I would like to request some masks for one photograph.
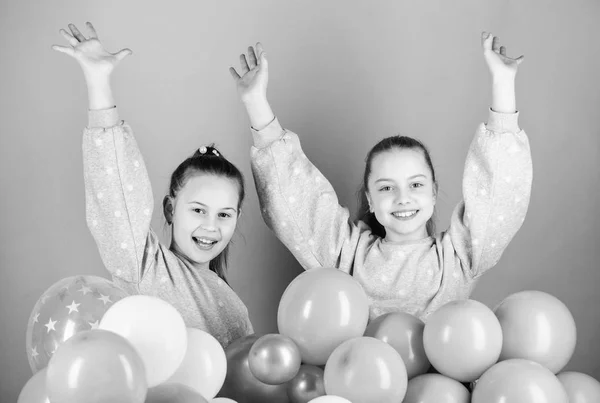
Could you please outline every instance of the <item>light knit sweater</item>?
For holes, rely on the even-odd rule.
[[[225,347],[237,338],[254,333],[246,306],[232,289],[216,274],[208,269],[197,269],[188,261],[179,257],[161,243],[150,226],[154,203],[151,186],[143,159],[129,125],[119,120],[117,108],[89,112],[89,124],[83,134],[83,153],[87,222],[104,263],[116,283],[132,294],[142,294],[158,297],[172,304],[181,314],[187,326],[203,330],[211,334]]]
[[[463,199],[454,209],[449,227],[445,232],[416,241],[394,243],[375,236],[363,221],[350,221],[348,209],[340,206],[334,189],[303,152],[298,135],[282,128],[277,119],[260,131],[253,130],[254,146],[251,150],[252,167],[264,220],[305,269],[320,267],[334,267],[350,274],[362,285],[370,301],[370,319],[389,312],[402,311],[412,314],[425,321],[428,315],[449,301],[469,298],[477,279],[499,261],[503,252],[522,224],[528,208],[532,182],[532,164],[528,138],[518,126],[518,114],[501,114],[490,110],[488,123],[479,125],[467,155],[463,178]]]

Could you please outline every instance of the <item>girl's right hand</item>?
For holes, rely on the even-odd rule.
[[[66,54],[77,60],[83,70],[86,77],[109,76],[119,62],[132,53],[130,49],[123,49],[114,54],[107,52],[99,40],[96,31],[90,22],[86,23],[91,35],[86,39],[77,28],[73,24],[69,24],[70,33],[63,29],[59,31],[71,46],[63,46],[53,45],[52,49]]]
[[[257,101],[262,101],[266,99],[266,95],[268,80],[268,64],[265,53],[260,42],[256,46],[256,51],[250,46],[248,49],[248,58],[243,54],[240,55],[240,74],[231,66],[229,70],[236,83],[239,96],[244,103],[249,103]]]

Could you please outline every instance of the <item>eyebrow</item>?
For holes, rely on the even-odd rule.
[[[197,201],[192,201],[187,204],[196,204],[200,205],[204,207],[210,207],[205,204]],[[233,210],[231,211],[237,212],[237,209],[232,207],[226,207],[221,210]]]
[[[394,182],[394,180],[389,178],[381,178],[377,180],[373,183],[386,182]],[[427,176],[423,174],[417,174],[408,178],[410,181],[410,179],[414,179],[420,177],[427,178]]]

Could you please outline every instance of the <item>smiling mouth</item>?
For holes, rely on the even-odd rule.
[[[199,248],[206,250],[208,250],[212,248],[218,241],[210,238],[202,237],[192,237],[193,240]]]
[[[409,210],[411,211],[393,212],[392,215],[396,218],[402,220],[409,220],[413,218],[420,211],[418,210]]]

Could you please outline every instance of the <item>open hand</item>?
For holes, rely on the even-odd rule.
[[[82,68],[85,74],[94,76],[101,75],[109,75],[114,69],[119,62],[132,53],[131,49],[123,49],[114,54],[107,52],[99,40],[96,31],[91,23],[87,21],[86,25],[90,33],[89,38],[84,37],[74,24],[69,24],[70,33],[63,29],[58,32],[66,39],[70,46],[63,46],[53,45],[52,49],[70,56],[77,60]]]
[[[482,32],[482,38],[481,38],[484,56],[484,57],[493,77],[510,77],[514,78],[516,75],[518,67],[525,57],[522,55],[515,59],[506,56],[506,48],[500,45],[498,37],[494,37],[491,33],[486,32]]]
[[[256,53],[253,47],[248,47],[248,57],[242,53],[240,56],[240,74],[231,66],[229,70],[236,83],[239,96],[243,102],[250,102],[259,99],[266,99],[266,95],[268,80],[268,64],[265,53],[260,43],[256,43]]]

